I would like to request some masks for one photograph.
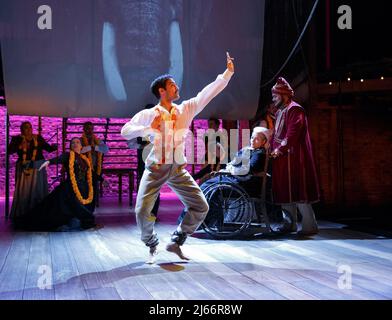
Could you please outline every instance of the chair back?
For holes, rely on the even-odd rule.
[[[269,162],[269,152],[267,149],[266,153],[266,157],[265,162],[264,171],[256,174],[254,175],[262,178],[262,184],[261,193],[260,197],[262,201],[265,201],[266,199],[266,192],[267,180],[269,176],[268,172]]]

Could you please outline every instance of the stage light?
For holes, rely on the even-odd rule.
[[[333,83],[331,82],[329,82],[329,86],[332,86]]]
[[[359,80],[363,83],[364,81],[364,79]]]
[[[350,76],[348,79],[347,77],[347,81],[350,82],[351,80]]]
[[[382,75],[381,80],[384,80],[384,77]]]

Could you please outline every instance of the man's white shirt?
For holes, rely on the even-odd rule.
[[[127,140],[131,140],[138,137],[148,138],[152,143],[152,147],[146,159],[146,165],[160,163],[161,148],[164,147],[166,155],[166,159],[165,163],[171,163],[166,160],[179,164],[186,164],[185,151],[185,139],[189,131],[189,128],[195,116],[201,112],[211,100],[224,90],[234,73],[227,69],[223,74],[219,75],[216,80],[207,86],[193,98],[182,102],[180,105],[172,104],[172,109],[170,114],[165,108],[158,104],[154,108],[141,111],[134,116],[121,130],[121,135]],[[162,119],[160,133],[151,129],[151,125],[157,114],[159,109]],[[175,121],[172,120],[172,115],[175,115]],[[162,145],[162,139],[166,142]]]

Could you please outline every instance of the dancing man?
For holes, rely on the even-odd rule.
[[[179,88],[171,75],[164,75],[157,78],[151,85],[152,92],[159,100],[159,104],[152,109],[144,110],[135,115],[122,129],[121,134],[127,141],[140,136],[144,137],[148,136],[153,143],[146,160],[146,167],[140,183],[135,209],[138,226],[141,230],[141,239],[149,248],[150,258],[149,262],[153,264],[159,242],[157,235],[154,231],[155,217],[150,214],[162,186],[166,183],[177,194],[184,205],[187,212],[184,218],[172,235],[171,242],[167,245],[166,250],[176,254],[183,260],[189,260],[182,252],[180,247],[185,243],[187,236],[196,231],[209,211],[208,203],[198,185],[186,169],[186,161],[184,153],[184,139],[190,125],[195,116],[201,112],[207,104],[227,86],[234,72],[234,65],[233,60],[227,52],[227,70],[222,74],[218,76],[216,80],[203,89],[197,96],[178,105],[173,102],[179,99]]]

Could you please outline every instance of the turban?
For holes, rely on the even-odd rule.
[[[280,77],[280,79],[279,77],[276,84],[272,89],[272,93],[275,94],[286,95],[290,97],[291,99],[294,95],[294,92],[290,85],[289,84],[284,78]]]

